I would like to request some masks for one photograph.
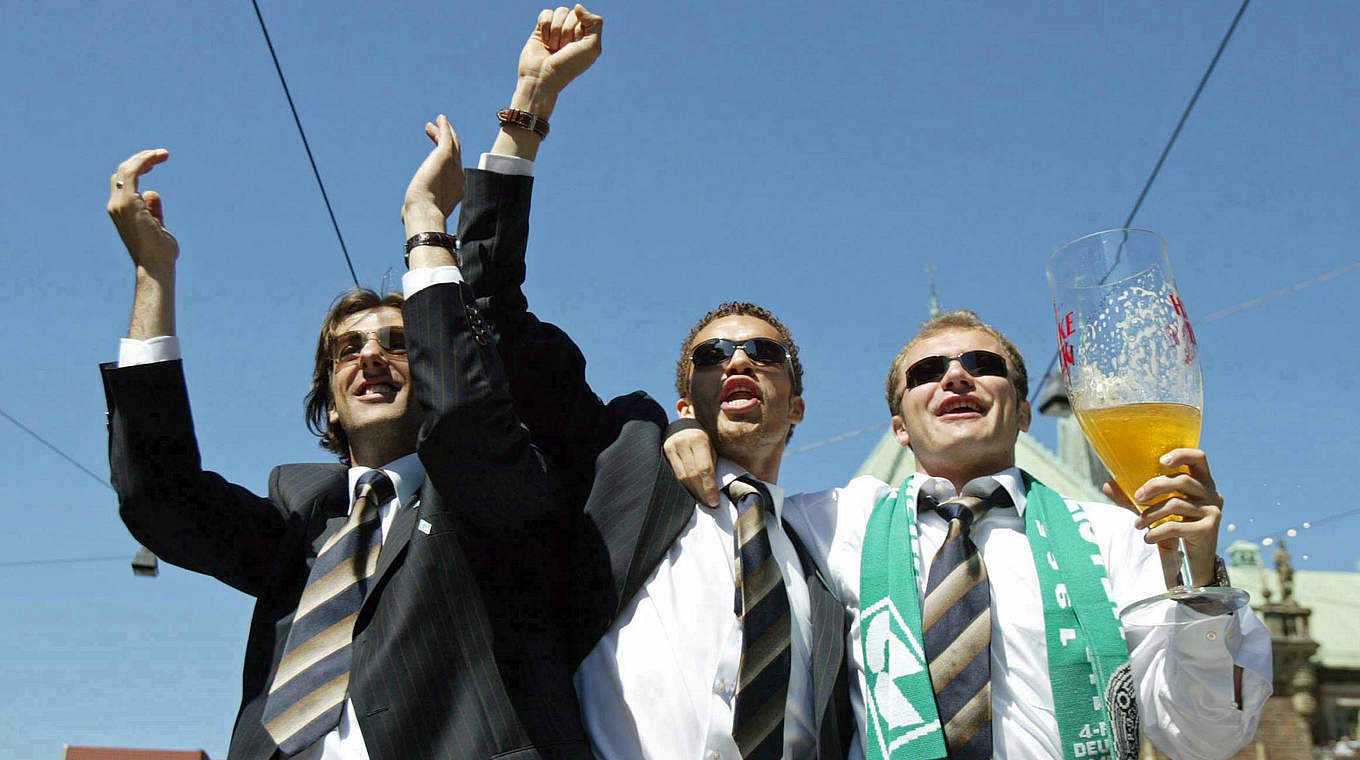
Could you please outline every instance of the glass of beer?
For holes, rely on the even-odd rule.
[[[1159,458],[1172,449],[1198,447],[1203,403],[1202,379],[1195,335],[1174,281],[1165,243],[1158,234],[1142,229],[1118,229],[1088,235],[1065,245],[1052,256],[1046,269],[1053,293],[1058,332],[1061,372],[1073,410],[1088,440],[1121,489],[1130,496],[1150,478],[1184,471],[1160,465]],[[1195,610],[1212,614],[1234,610],[1246,603],[1248,594],[1240,589],[1190,586],[1192,576],[1181,544],[1181,577],[1185,585],[1128,606],[1121,614],[1124,619],[1167,598],[1187,603]],[[1153,505],[1135,504],[1141,512]]]

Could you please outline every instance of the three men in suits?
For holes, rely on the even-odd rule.
[[[720,444],[720,474],[727,496],[711,506],[697,503],[680,486],[661,453],[667,417],[660,405],[639,391],[604,404],[586,383],[581,352],[562,331],[532,315],[522,290],[533,162],[564,83],[560,73],[578,74],[598,56],[602,20],[579,6],[544,12],[520,55],[517,85],[494,146],[469,175],[460,225],[460,268],[495,332],[517,410],[560,479],[568,499],[584,505],[585,520],[573,560],[580,633],[575,652],[585,658],[575,678],[593,750],[601,758],[745,757],[844,758],[852,730],[844,657],[845,612],[781,518],[782,492],[775,483],[788,434],[802,418],[801,371],[791,334],[771,313],[751,304],[725,304],[700,320],[686,340],[680,365],[678,413],[711,431]],[[772,599],[779,612],[760,606]]]
[[[138,191],[138,178],[169,156],[165,150],[140,152],[121,164],[112,179],[108,209],[137,269],[132,323],[117,364],[102,367],[109,412],[111,470],[123,518],[135,537],[168,561],[215,577],[256,598],[243,671],[243,695],[228,754],[232,758],[589,758],[571,678],[573,670],[563,584],[569,516],[512,408],[502,365],[467,285],[459,281],[449,241],[442,234],[446,217],[462,197],[463,181],[456,137],[443,116],[425,129],[437,144],[410,182],[403,211],[412,270],[404,281],[407,297],[354,290],[336,301],[321,328],[308,410],[311,424],[344,464],[283,465],[273,470],[268,497],[260,497],[202,468],[173,324],[177,243],[164,225],[158,193]],[[536,561],[509,565],[505,558],[528,552]]]

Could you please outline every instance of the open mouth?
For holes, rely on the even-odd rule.
[[[759,388],[755,381],[745,376],[734,376],[724,381],[720,402],[720,407],[723,411],[732,412],[746,411],[758,407],[762,400]]]
[[[393,400],[400,387],[390,382],[380,381],[382,382],[364,382],[360,384],[354,395],[358,400],[368,402],[384,402]]]
[[[983,416],[986,412],[986,408],[979,400],[969,395],[962,395],[949,398],[941,403],[937,409],[936,416],[945,419],[968,419]]]

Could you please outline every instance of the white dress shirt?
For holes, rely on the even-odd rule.
[[[576,672],[575,682],[594,755],[605,760],[679,759],[698,760],[738,759],[740,755],[731,734],[742,639],[740,619],[734,611],[735,571],[733,528],[738,512],[725,496],[717,509],[695,503],[693,516],[636,595]],[[815,748],[810,661],[810,601],[800,559],[782,527],[783,491],[776,485],[766,483],[775,504],[765,520],[772,553],[781,570],[789,598],[792,625],[790,680],[784,730],[784,757],[809,757]],[[719,458],[717,473],[723,487],[745,472],[731,463]]]
[[[1245,608],[1234,615],[1208,618],[1187,626],[1137,630],[1125,626],[1144,736],[1178,760],[1227,757],[1252,737],[1264,703],[1271,691],[1270,634],[1251,610]],[[1041,591],[1024,525],[1025,495],[1019,469],[1011,468],[994,476],[1011,494],[1015,507],[990,509],[970,530],[989,571],[992,616],[991,667],[994,756],[997,760],[1046,759],[1063,757],[1049,676]],[[860,640],[860,560],[868,521],[878,499],[893,489],[871,477],[860,477],[839,489],[788,496],[784,516],[808,545],[853,618],[846,645],[855,675],[850,684],[858,728],[850,757],[862,757],[866,732],[864,655]],[[1158,551],[1133,526],[1134,514],[1118,506],[1081,502],[1106,565],[1112,599],[1118,608],[1166,590]],[[920,547],[918,593],[923,596],[931,562],[947,534],[947,523],[937,512],[918,513]],[[1244,667],[1241,710],[1234,705],[1233,663]],[[918,473],[911,486],[915,492],[927,478]]]

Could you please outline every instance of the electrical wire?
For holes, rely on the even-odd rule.
[[[0,408],[0,414],[21,430],[29,435],[95,481],[111,491],[113,490],[107,479],[97,474],[80,463],[4,410]]]
[[[1192,97],[1188,103],[1126,219],[1121,227],[1128,228],[1133,221],[1165,161],[1196,104],[1199,97],[1213,72],[1247,7],[1250,0],[1243,1],[1204,73]],[[1036,386],[1029,400],[1032,405],[1051,375],[1059,355],[1056,349]]]
[[[287,84],[264,20],[256,0],[251,0],[263,35],[273,62],[308,159],[315,177],[348,268],[355,286],[359,288],[359,281],[339,227],[311,149]]]

